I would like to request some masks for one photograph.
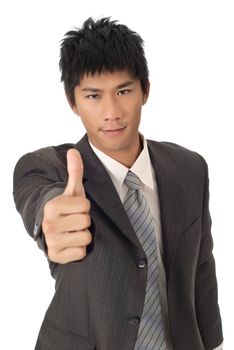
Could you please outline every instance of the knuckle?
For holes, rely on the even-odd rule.
[[[62,195],[57,196],[49,200],[45,203],[43,208],[44,216],[45,217],[53,217],[57,214],[60,209],[63,199]]]
[[[44,219],[42,223],[42,229],[45,234],[49,234],[53,232],[54,231],[54,227],[53,223],[49,220],[48,219]]]
[[[57,252],[53,249],[52,250],[49,246],[48,249],[48,256],[50,260],[57,263],[59,262],[58,260],[58,256]]]
[[[84,200],[84,210],[85,212],[89,212],[91,207],[90,201],[86,198]]]
[[[85,244],[87,245],[91,243],[92,241],[92,236],[90,232],[88,230],[85,234]]]
[[[51,240],[51,236],[50,235],[46,235],[45,233],[46,246],[47,244],[48,250],[52,251],[50,250],[53,249],[53,247],[54,249],[53,244]]]
[[[84,218],[84,227],[87,228],[91,225],[91,222],[90,215],[85,215]]]
[[[56,235],[48,235],[46,238],[46,242],[48,247],[53,250],[57,250],[56,251],[60,248],[59,242],[56,238]]]
[[[53,201],[51,199],[50,201],[46,202],[44,206],[44,215],[47,216],[47,215],[50,216],[53,211],[54,205]]]
[[[42,229],[45,234],[46,234],[50,231],[51,227],[50,223],[48,221],[44,220],[43,219],[42,225]]]
[[[79,260],[83,259],[86,255],[86,247],[78,247],[78,258]]]
[[[48,252],[48,256],[51,261],[56,263],[64,265],[65,264],[71,261],[71,259],[67,256],[62,253],[62,251],[58,251],[54,249],[49,249]]]

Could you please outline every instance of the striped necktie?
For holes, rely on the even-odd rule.
[[[129,170],[125,179],[125,183],[129,189],[124,202],[124,207],[127,213],[131,223],[146,254],[148,262],[148,268],[146,292],[143,311],[140,323],[136,342],[134,350],[166,350],[166,345],[162,320],[160,300],[159,291],[158,270],[157,245],[156,242],[155,229],[153,223],[153,219],[145,198],[139,190],[140,186],[140,179],[132,172]]]

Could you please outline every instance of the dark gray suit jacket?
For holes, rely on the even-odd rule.
[[[93,240],[88,249],[88,254],[83,260],[61,265],[49,261],[51,272],[56,281],[55,294],[47,310],[37,339],[36,350],[133,350],[143,308],[148,267],[142,268],[142,260],[146,261],[146,256],[134,232],[110,177],[92,150],[86,135],[76,144],[66,144],[54,147],[48,147],[25,155],[17,163],[14,174],[14,200],[29,234],[34,237],[46,255],[46,246],[40,224],[42,219],[44,202],[63,192],[67,182],[66,153],[69,148],[77,148],[81,153],[84,164],[84,185],[87,196],[91,203],[92,232]],[[222,329],[217,297],[217,287],[214,259],[212,253],[211,221],[208,204],[209,200],[209,184],[207,164],[203,158],[196,153],[175,144],[163,142],[147,141],[151,160],[155,171],[159,195],[164,253],[164,261],[166,273],[170,339],[174,350],[211,350],[223,342]]]

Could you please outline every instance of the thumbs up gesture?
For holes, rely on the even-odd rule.
[[[80,154],[77,150],[73,149],[70,149],[67,153],[67,165],[68,177],[68,181],[64,194],[68,196],[85,196],[85,192],[84,190],[82,181],[83,177],[83,164],[82,159]]]
[[[86,246],[91,243],[92,239],[91,233],[88,229],[91,224],[91,219],[89,214],[90,208],[90,203],[86,197],[82,181],[83,177],[83,163],[80,153],[74,149],[70,149],[67,153],[67,160],[68,182],[63,194],[54,198],[46,203],[44,207],[44,212],[42,224],[42,228],[45,238],[48,250],[48,256],[51,261],[63,264],[74,261],[83,259],[86,255]]]

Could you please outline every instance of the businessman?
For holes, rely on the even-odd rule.
[[[222,349],[223,336],[219,307],[209,209],[209,181],[207,164],[202,156],[195,152],[173,143],[148,140],[139,132],[142,106],[147,102],[150,88],[147,63],[141,37],[126,26],[106,18],[95,21],[89,17],[81,28],[66,33],[61,45],[60,69],[67,99],[74,113],[79,116],[87,132],[78,143],[47,147],[24,155],[17,163],[14,173],[14,201],[28,232],[36,241],[47,257],[52,275],[56,280],[54,296],[46,312],[35,346],[35,350],[203,350]]]

